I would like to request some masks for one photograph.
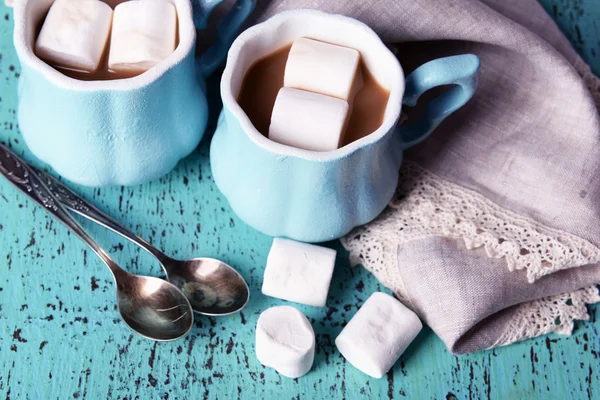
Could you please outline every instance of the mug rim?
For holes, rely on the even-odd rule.
[[[296,9],[281,12],[263,22],[251,27],[238,36],[230,48],[221,81],[220,90],[224,108],[227,108],[241,125],[246,135],[257,145],[271,152],[279,155],[296,157],[313,161],[331,161],[343,158],[361,149],[375,144],[393,131],[400,117],[404,87],[404,73],[398,60],[381,39],[369,26],[353,18],[338,14],[332,14],[312,9]],[[383,49],[390,61],[390,66],[400,79],[398,85],[389,87],[390,94],[384,119],[381,125],[373,132],[340,148],[329,151],[315,151],[298,148],[278,143],[267,138],[256,129],[233,95],[232,90],[232,84],[234,68],[238,61],[240,52],[246,43],[265,35],[287,21],[298,17],[303,18],[327,18],[342,23],[355,25],[357,34],[367,35]]]
[[[49,81],[58,86],[68,90],[77,91],[97,91],[112,90],[121,91],[138,89],[149,85],[156,81],[168,71],[183,61],[195,48],[196,31],[193,19],[193,12],[190,0],[168,0],[176,7],[177,17],[179,42],[174,52],[150,69],[134,77],[120,79],[87,81],[75,79],[65,75],[52,67],[36,55],[33,48],[27,42],[27,30],[31,24],[27,20],[27,15],[32,4],[40,0],[24,0],[16,2],[14,9],[14,45],[20,62],[39,72]],[[50,0],[50,4],[56,0]]]

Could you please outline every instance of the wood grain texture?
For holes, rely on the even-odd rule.
[[[364,375],[345,362],[334,346],[334,338],[371,292],[383,289],[365,269],[348,267],[347,255],[336,242],[329,245],[340,250],[327,307],[323,309],[298,306],[311,320],[318,339],[314,369],[305,377],[292,381],[260,365],[254,354],[254,327],[261,310],[284,302],[261,296],[262,271],[272,239],[250,229],[235,216],[213,183],[208,162],[208,134],[198,149],[165,178],[146,185],[128,188],[91,189],[74,187],[80,194],[172,255],[179,257],[206,256],[220,258],[239,269],[250,285],[252,298],[241,314],[220,318],[197,317],[193,332],[183,340],[170,343],[156,343],[134,336],[119,319],[115,304],[115,291],[109,272],[82,243],[16,191],[4,180],[0,180],[0,397],[9,399],[113,399],[195,398],[212,399],[335,399],[382,398],[446,399],[600,399],[600,360],[599,307],[591,307],[591,321],[578,323],[573,337],[552,335],[495,350],[457,357],[450,354],[436,336],[426,328],[385,379],[377,380]],[[28,160],[35,160],[25,147],[16,123],[16,90],[19,66],[12,44],[12,11],[0,6],[0,139]],[[599,71],[597,20],[589,20],[600,13],[598,0],[575,1],[543,0],[544,4],[556,17],[567,34]],[[83,225],[131,272],[160,275],[159,267],[148,255],[112,234],[87,222]],[[211,82],[209,89],[215,97],[217,82]],[[220,105],[213,103],[213,116]]]

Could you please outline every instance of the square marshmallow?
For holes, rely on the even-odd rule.
[[[261,314],[258,320],[256,328],[256,355],[260,363],[266,366],[271,367],[284,376],[292,378],[297,378],[307,373],[311,368],[314,360],[315,346],[315,334],[309,321],[299,310],[290,306],[276,306],[268,309]]]
[[[359,70],[360,54],[357,50],[306,38],[299,38],[294,41],[290,50],[286,64],[284,76],[284,86],[308,91],[338,98],[350,102],[360,78]]]
[[[281,238],[275,238],[268,256],[262,288],[262,293],[269,296],[304,304],[320,307],[325,306],[335,262],[336,251],[328,248]]]
[[[110,69],[117,72],[143,72],[151,68],[168,57],[175,50],[176,42],[177,16],[175,7],[166,0],[136,0],[122,3],[115,8],[113,22],[112,33],[108,64]]]
[[[346,101],[336,98],[311,92],[284,87],[280,89],[273,108],[269,130],[268,138],[279,143],[303,149],[317,151],[329,151],[336,150],[343,141],[346,122],[348,116],[349,106]]]
[[[391,296],[381,292],[377,292],[370,296],[342,331],[335,341],[336,346],[341,353],[354,367],[375,378],[381,378],[387,373],[418,334],[422,328],[422,324],[417,315]]]
[[[113,11],[107,4],[97,0],[56,0],[50,8],[36,42],[35,50],[38,57],[55,66],[89,72],[97,70],[109,37],[111,23]]]

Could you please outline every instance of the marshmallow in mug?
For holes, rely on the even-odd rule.
[[[142,0],[129,1],[119,4],[114,11],[104,2],[97,0],[56,0],[50,8],[36,43],[36,55],[55,66],[90,73],[98,70],[107,44],[110,37],[110,46],[108,58],[108,68],[115,72],[144,72],[166,58],[175,50],[176,42],[177,17],[175,7],[166,0]]]
[[[375,378],[381,378],[387,373],[422,329],[422,324],[417,315],[391,296],[381,292],[377,292],[371,295],[338,336],[334,342],[340,352],[354,367]]]
[[[299,38],[294,41],[289,53],[284,74],[284,87],[279,92],[272,113],[268,136],[273,141],[299,148],[316,151],[330,151],[339,148],[343,141],[346,125],[349,118],[350,103],[362,84],[361,74],[359,70],[360,54],[357,50],[306,38]]]
[[[290,306],[276,306],[268,309],[261,314],[257,322],[256,331],[256,356],[261,364],[273,368],[282,375],[291,378],[297,378],[307,373],[312,367],[315,349],[315,335],[313,329],[308,320],[299,310]]]
[[[109,35],[113,11],[107,4],[97,0],[56,0],[50,8],[36,42],[35,52],[39,57],[55,66],[88,72],[92,72],[98,69]]]
[[[308,305],[319,307],[325,306],[332,277],[336,256],[336,251],[332,249],[282,238],[275,238],[268,256],[263,279],[262,291],[265,295]]]
[[[359,70],[360,54],[357,50],[349,48],[302,37],[294,41],[290,50],[286,64],[284,76],[284,87],[299,89],[334,97],[350,102],[361,83]]]
[[[274,104],[268,136],[272,140],[279,143],[308,150],[319,151],[329,151],[337,149],[342,142],[348,114],[349,106],[346,101],[336,98],[316,93],[284,87],[280,89]]]
[[[137,0],[121,3],[115,8],[114,12],[111,41],[108,62],[109,69],[118,72],[125,72],[129,71],[144,72],[166,58],[175,50],[177,17],[175,7],[166,0]]]

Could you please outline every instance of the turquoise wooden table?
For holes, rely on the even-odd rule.
[[[327,309],[298,306],[312,321],[318,343],[314,368],[308,375],[297,380],[287,379],[260,365],[254,354],[254,327],[260,311],[283,302],[263,296],[260,292],[263,268],[272,239],[250,229],[235,216],[214,184],[208,163],[208,134],[199,148],[166,177],[146,185],[128,188],[76,189],[95,204],[176,257],[206,256],[220,258],[239,269],[251,286],[252,297],[246,309],[237,315],[220,318],[197,317],[191,335],[172,343],[155,343],[136,336],[121,322],[116,309],[114,286],[108,271],[82,243],[6,183],[0,179],[0,396],[7,399],[154,399],[199,398],[210,399],[322,399],[389,398],[442,399],[600,399],[600,336],[599,307],[592,307],[590,321],[578,323],[573,337],[552,335],[498,349],[459,357],[451,355],[432,331],[424,330],[387,377],[377,381],[352,368],[335,349],[334,338],[371,292],[383,289],[365,269],[348,267],[347,255],[336,242],[330,245],[340,250]],[[13,11],[0,6],[0,138],[28,160],[34,159],[25,147],[16,124],[16,86],[20,68],[12,45]],[[542,2],[587,61],[600,73],[600,2],[596,0],[546,0]],[[139,249],[103,229],[84,222],[84,226],[131,272],[160,275],[158,264]],[[213,81],[210,91],[218,89]]]

